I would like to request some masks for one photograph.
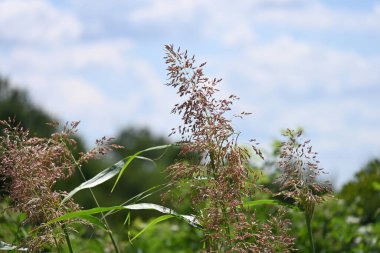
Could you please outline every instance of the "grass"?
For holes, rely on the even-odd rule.
[[[282,173],[277,181],[280,191],[273,192],[259,184],[260,175],[250,164],[251,156],[265,158],[253,139],[250,150],[239,143],[239,132],[233,128],[233,118],[228,118],[232,105],[238,98],[234,94],[222,99],[218,94],[219,79],[205,77],[203,69],[206,63],[196,64],[195,56],[189,56],[187,51],[176,50],[172,45],[167,45],[165,60],[168,67],[168,86],[176,89],[182,101],[174,106],[172,112],[181,118],[182,124],[173,130],[172,134],[178,134],[182,140],[177,144],[181,150],[177,161],[166,169],[168,181],[166,185],[161,185],[143,192],[137,196],[122,203],[107,207],[101,206],[92,188],[111,180],[115,180],[110,190],[112,194],[131,163],[136,159],[153,161],[140,155],[146,152],[169,149],[172,145],[157,146],[145,149],[128,156],[89,179],[85,177],[81,166],[92,159],[98,159],[107,152],[120,147],[111,143],[111,139],[103,138],[97,141],[97,147],[75,158],[73,153],[76,143],[74,139],[78,122],[67,124],[49,138],[31,137],[28,131],[22,128],[13,120],[1,121],[4,131],[0,138],[0,175],[11,180],[7,188],[13,210],[26,214],[21,226],[29,226],[26,236],[16,240],[12,244],[1,242],[0,250],[12,250],[23,248],[36,252],[54,248],[61,253],[64,243],[69,253],[76,252],[77,243],[73,244],[71,240],[78,226],[86,227],[91,226],[107,234],[111,243],[113,252],[122,252],[120,245],[132,245],[148,231],[172,218],[188,224],[201,232],[203,238],[198,242],[204,252],[293,252],[295,239],[290,232],[291,221],[286,217],[289,210],[302,210],[305,214],[307,230],[309,235],[311,252],[315,252],[311,224],[315,205],[323,202],[325,194],[332,192],[328,185],[320,183],[317,179],[320,169],[315,159],[316,153],[312,151],[308,141],[301,142],[302,135],[300,131],[287,130],[284,135],[287,139],[282,143],[279,167]],[[154,210],[161,214],[148,222],[144,228],[132,235],[127,231],[128,237],[127,241],[118,242],[107,220],[120,211],[126,212],[126,230],[130,228],[132,213]],[[82,183],[67,193],[52,190],[55,182],[72,176],[77,169],[82,179]],[[93,208],[82,210],[73,200],[73,196],[84,190],[89,191],[95,204]],[[181,206],[184,198],[191,203],[191,214],[181,214],[165,205]],[[156,193],[162,192],[162,205],[141,202],[145,197]],[[264,205],[270,210],[263,220],[256,217],[257,207]],[[242,111],[237,117],[242,118],[250,114]],[[264,199],[258,198],[265,195],[270,197]],[[291,204],[285,200],[293,199]],[[281,196],[281,200],[273,199]]]

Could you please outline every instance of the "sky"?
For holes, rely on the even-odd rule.
[[[80,132],[89,145],[102,135],[114,136],[122,129],[129,126],[147,126],[159,135],[169,135],[170,129],[180,123],[178,117],[169,113],[179,99],[172,88],[165,86],[166,76],[164,59],[164,44],[174,44],[196,55],[199,63],[207,61],[204,72],[209,77],[223,78],[221,96],[235,94],[241,98],[232,109],[238,113],[242,111],[253,112],[252,116],[235,122],[234,126],[242,132],[241,143],[253,138],[259,140],[264,151],[269,153],[272,140],[281,138],[281,129],[303,127],[307,137],[312,140],[314,150],[319,152],[319,157],[332,182],[339,187],[348,180],[371,159],[380,156],[380,1],[354,0],[337,1],[307,0],[143,0],[139,1],[125,0],[92,1],[86,0],[0,0],[0,75],[7,77],[17,87],[26,89],[35,103],[63,121],[81,120]]]

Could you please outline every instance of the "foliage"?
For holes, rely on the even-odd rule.
[[[347,184],[343,187],[341,192],[339,196],[346,201],[350,205],[354,204],[358,207],[354,215],[360,217],[360,223],[364,225],[375,222],[380,222],[380,159],[375,159],[371,161],[355,175],[355,179],[351,182]]]
[[[201,231],[185,223],[181,222],[172,221],[170,222],[163,222],[151,228],[147,231],[130,245],[129,245],[126,252],[134,252],[138,253],[160,252],[167,253],[171,252],[182,253],[187,253],[198,252],[202,250],[202,245],[200,242],[203,235]],[[134,220],[129,231],[134,235],[146,227],[149,221],[145,222],[139,218]]]
[[[314,214],[312,227],[314,232],[315,244],[316,252],[326,253],[329,252],[350,252],[354,253],[365,252],[375,253],[380,251],[380,222],[364,224],[361,224],[361,216],[358,216],[358,212],[362,208],[355,203],[348,203],[342,199],[337,200],[333,199],[317,207]],[[300,213],[295,213],[292,215],[293,225],[293,230],[296,235],[296,245],[300,252],[307,252],[308,248],[306,243],[308,239],[307,230],[304,225],[304,216]]]

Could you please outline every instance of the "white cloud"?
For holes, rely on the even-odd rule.
[[[38,43],[48,43],[48,44],[60,42],[63,40],[66,41],[78,38],[82,32],[82,27],[79,21],[73,16],[67,12],[53,7],[48,1],[40,0],[32,0],[28,1],[18,0],[5,0],[0,2],[0,39],[4,39],[13,42]]]
[[[203,22],[201,28],[202,35],[209,39],[213,39],[223,45],[231,47],[236,46],[246,45],[251,43],[255,40],[257,35],[254,26],[254,22],[250,22],[250,16],[255,8],[257,1],[240,1],[239,3],[227,1],[222,4],[217,1],[204,5]]]
[[[257,21],[269,24],[287,27],[297,27],[307,29],[316,29],[331,30],[338,29],[358,31],[365,30],[369,30],[378,32],[380,28],[380,17],[378,9],[378,5],[374,5],[371,13],[351,10],[334,10],[320,3],[312,1],[309,4],[295,5],[294,8],[278,8],[262,9],[254,15]]]
[[[164,0],[160,1],[149,1],[132,11],[129,20],[135,24],[148,24],[161,26],[165,30],[181,29],[198,36],[202,36],[208,39],[214,39],[228,46],[244,44],[252,42],[255,38],[255,33],[253,27],[248,23],[252,8],[260,1],[241,1],[237,2],[225,1],[211,1],[189,0],[182,0],[174,2],[169,0]]]
[[[18,47],[13,49],[8,52],[8,65],[14,70],[23,70],[37,72],[42,74],[46,74],[55,71],[79,70],[85,67],[100,67],[107,68],[112,70],[123,69],[125,68],[125,52],[131,48],[132,44],[128,39],[123,39],[121,40],[108,40],[85,43],[78,42],[78,43],[66,45],[47,47],[34,47],[30,46],[24,47]]]
[[[266,94],[272,93],[286,92],[296,94],[303,94],[313,92],[321,92],[331,94],[336,94],[344,92],[367,88],[376,88],[380,80],[380,76],[377,70],[380,66],[380,56],[375,56],[366,58],[358,54],[342,51],[335,49],[311,44],[304,42],[299,42],[289,37],[282,37],[264,45],[260,44],[253,45],[245,52],[242,57],[231,61],[227,66],[224,61],[218,61],[224,64],[224,71],[244,76],[250,80],[255,84],[255,90],[259,89]]]
[[[378,33],[380,30],[380,17],[378,4],[374,4],[370,12],[351,9],[343,10],[335,9],[318,1],[292,0],[277,0],[269,1],[258,0],[254,1],[250,0],[234,2],[228,1],[198,1],[184,0],[173,2],[169,0],[164,0],[160,1],[146,1],[130,12],[129,20],[134,24],[143,25],[154,25],[170,31],[184,29],[195,36],[199,36],[216,42],[228,47],[239,46],[246,46],[255,42],[260,36],[258,28],[264,24],[269,31],[274,27],[298,28],[310,30],[332,31],[336,29],[355,32],[366,31]]]
[[[194,18],[194,14],[201,9],[202,3],[204,1],[196,0],[178,0],[174,2],[169,0],[164,0],[160,1],[149,1],[142,6],[132,11],[129,19],[133,22],[182,22],[186,22],[191,23]],[[172,25],[176,25],[175,23]]]
[[[130,122],[141,125],[150,126],[154,125],[156,131],[160,133],[167,133],[168,128],[167,123],[171,120],[169,115],[174,99],[170,99],[174,94],[164,87],[163,82],[158,76],[154,67],[146,60],[128,55],[129,41],[121,41],[117,42],[111,41],[78,44],[60,48],[50,48],[46,51],[30,47],[16,50],[8,55],[4,55],[5,65],[12,78],[12,82],[28,90],[32,97],[33,101],[64,121],[81,120],[88,139],[93,139],[100,134],[111,135]],[[90,70],[99,69],[103,72],[108,74],[110,82],[100,83],[83,74],[85,68]],[[117,95],[109,90],[116,90],[120,91]],[[167,112],[167,116],[162,116],[159,112]],[[121,85],[114,80],[122,80]]]

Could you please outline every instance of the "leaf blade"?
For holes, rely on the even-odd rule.
[[[134,155],[128,156],[121,160],[104,170],[99,173],[92,178],[82,183],[77,187],[70,191],[61,202],[61,205],[74,196],[78,192],[84,189],[92,188],[105,182],[114,177],[118,175],[117,179],[112,188],[112,193],[121,176],[130,163],[135,159],[147,160],[153,162],[153,160],[138,155],[142,153],[154,150],[158,150],[170,147],[173,144],[167,144],[169,145],[164,145],[152,147],[136,152]]]
[[[24,251],[28,251],[28,249],[26,248],[17,247],[17,246],[3,242],[4,241],[0,241],[0,251],[9,251],[13,250]]]
[[[287,203],[283,202],[279,200],[271,199],[261,199],[263,200],[246,201],[243,203],[243,207],[245,208],[260,205],[278,205],[285,206],[292,209],[299,211],[300,210],[297,206]]]
[[[122,206],[100,207],[90,209],[82,210],[71,212],[51,220],[46,223],[46,225],[65,220],[77,218],[88,217],[86,216],[99,213],[106,212],[113,210],[124,210],[122,209],[131,210],[155,210],[165,214],[169,214],[172,215],[178,219],[185,221],[191,225],[198,228],[202,227],[200,223],[199,223],[194,215],[185,215],[179,214],[170,208],[150,203],[138,203],[140,204],[135,204]]]
[[[116,186],[125,170],[132,161],[142,153],[150,151],[155,150],[165,149],[173,145],[171,144],[167,144],[169,145],[164,145],[147,148],[147,149],[136,152],[134,155],[128,157],[125,163],[119,172],[114,184],[111,190],[111,194],[113,192]]]
[[[175,216],[170,214],[167,214],[160,216],[156,218],[153,220],[138,233],[131,239],[130,238],[130,242],[131,242],[136,239],[151,227],[158,223],[169,219],[175,217]]]

